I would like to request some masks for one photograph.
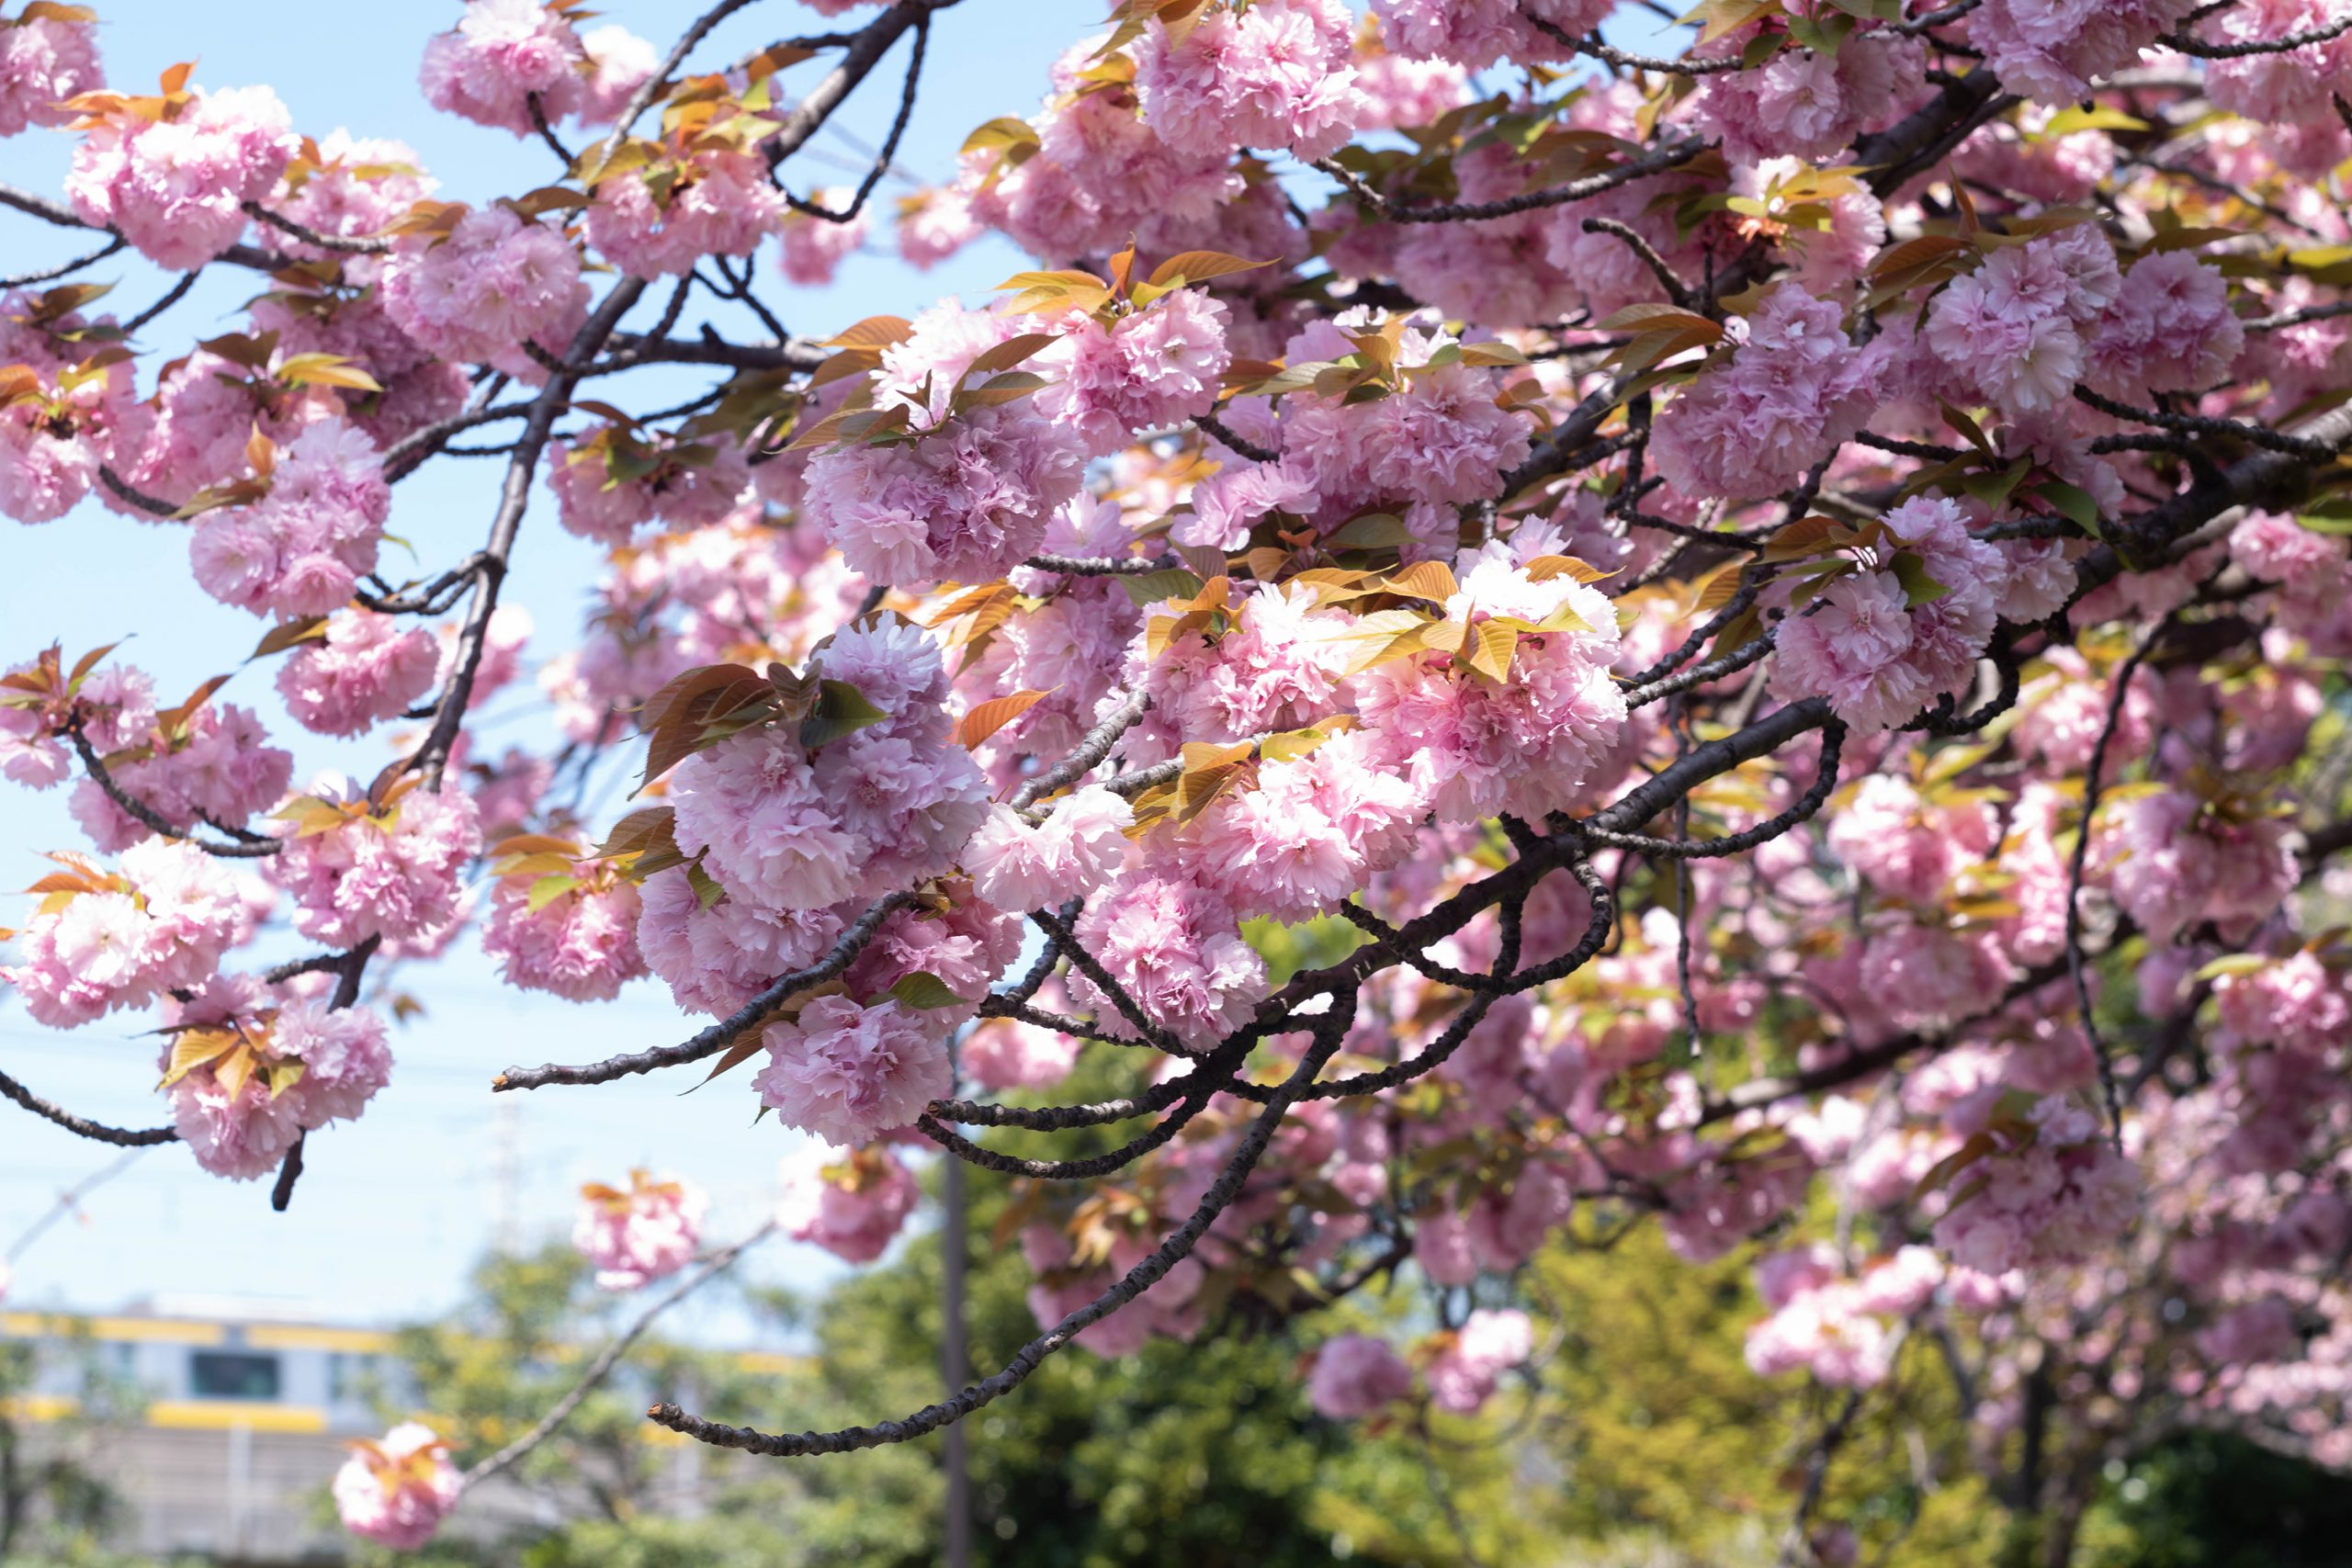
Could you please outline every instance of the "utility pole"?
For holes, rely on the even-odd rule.
[[[966,1319],[967,1245],[966,1174],[963,1159],[943,1151],[941,1239],[943,1286],[940,1367],[948,1398],[961,1392],[969,1382]],[[972,1562],[971,1512],[967,1422],[957,1421],[944,1428],[945,1509],[945,1562],[948,1568],[969,1568]]]

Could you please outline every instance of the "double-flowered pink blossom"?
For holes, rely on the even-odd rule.
[[[1775,157],[1828,160],[1863,131],[1873,130],[1905,111],[1926,61],[1925,50],[1918,40],[1870,30],[1849,39],[1831,53],[1785,47],[1759,67],[1703,76],[1692,108],[1697,124],[1719,141],[1727,158],[1745,165]],[[1721,41],[1726,50],[1747,40],[1737,32]]]
[[[1185,882],[1131,874],[1094,899],[1081,917],[1076,933],[1085,950],[1100,957],[1104,969],[1151,1022],[1189,1043],[1206,1044],[1244,1022],[1268,989],[1264,961],[1240,935],[1235,912],[1221,895]],[[1082,974],[1069,979],[1074,995],[1108,1011],[1112,1005]]]
[[[190,536],[190,560],[198,583],[220,601],[257,614],[293,617],[329,614],[349,601],[359,576],[373,570],[391,499],[377,447],[363,432],[331,418],[308,426],[277,455],[265,494],[250,505],[221,507],[203,513]]]
[[[71,122],[74,112],[63,101],[104,85],[94,22],[63,16],[33,15],[0,21],[0,136],[15,136],[31,126],[58,127]]]
[[[573,1229],[573,1245],[596,1269],[595,1283],[606,1291],[630,1291],[677,1271],[693,1258],[707,1206],[707,1196],[696,1186],[673,1176],[655,1177],[644,1168],[632,1169],[626,1190],[594,1182],[582,1188],[582,1203]]]
[[[1009,1018],[981,1021],[958,1044],[957,1063],[964,1075],[983,1091],[1000,1093],[1013,1089],[1051,1088],[1066,1079],[1077,1063],[1080,1043],[1069,1035]]]
[[[211,972],[243,924],[243,903],[234,880],[218,862],[185,841],[153,839],[123,851],[118,874],[76,856],[57,856],[61,868],[35,886],[42,898],[30,922],[16,935],[21,961],[0,970],[32,1018],[51,1027],[74,1027],[119,1009],[143,1006],[165,990],[195,985]]]
[[[846,920],[828,908],[779,909],[737,893],[707,904],[685,868],[671,868],[649,877],[639,889],[642,908],[637,929],[638,946],[649,968],[670,987],[678,1006],[695,1011],[725,1016],[745,1004],[776,976],[812,965],[836,941]]]
[[[886,351],[877,402],[910,408],[918,434],[878,444],[855,443],[819,453],[808,465],[804,507],[854,569],[873,581],[909,587],[943,580],[980,581],[1002,575],[1038,547],[1053,513],[1078,492],[1087,452],[1078,432],[1055,421],[1035,396],[950,415],[950,398],[979,355],[1018,334],[1021,319],[962,310],[951,301],[917,317],[912,334]]]
[[[535,130],[531,101],[537,99],[541,116],[549,123],[576,112],[582,106],[586,51],[564,11],[539,0],[468,0],[464,16],[453,29],[432,37],[426,46],[418,77],[426,99],[435,108],[524,137]]]
[[[1402,771],[1442,819],[1471,822],[1504,810],[1536,818],[1568,806],[1596,773],[1616,740],[1626,713],[1623,692],[1609,673],[1619,644],[1615,614],[1599,592],[1566,573],[1539,581],[1499,543],[1461,560],[1457,590],[1443,604],[1450,623],[1462,623],[1473,637],[1498,616],[1535,629],[1518,632],[1505,679],[1497,680],[1474,669],[1466,654],[1419,654],[1377,665],[1361,677],[1361,705],[1374,764]]]
[[[911,1124],[930,1101],[951,1093],[954,1079],[945,1043],[921,1010],[887,997],[869,1006],[842,996],[825,996],[807,1004],[795,1019],[768,1025],[762,1037],[769,1060],[752,1081],[763,1104],[775,1110],[784,1123],[840,1145],[862,1145],[884,1133]]]
[[[2192,0],[1989,0],[1968,19],[1968,35],[2005,90],[2058,107],[2076,104],[2091,96],[2093,80],[2134,64],[2145,48],[2182,20],[2192,9]]]
[[[842,263],[858,249],[872,231],[870,209],[861,209],[855,216],[843,220],[827,215],[847,211],[855,193],[842,187],[825,187],[814,192],[812,204],[826,210],[819,214],[789,209],[779,220],[781,241],[780,267],[787,281],[806,288],[830,285]]]
[[[987,782],[966,750],[950,743],[942,702],[946,687],[936,645],[922,632],[899,623],[876,623],[846,629],[829,644],[816,672],[849,687],[888,716],[808,752],[792,727],[764,727],[725,740],[682,761],[671,782],[678,842],[688,853],[704,853],[707,869],[737,897],[779,910],[816,909],[855,897],[872,897],[945,870],[987,815]]]
[[[1411,1370],[1385,1339],[1363,1334],[1342,1334],[1327,1340],[1318,1349],[1308,1375],[1306,1392],[1310,1404],[1321,1415],[1337,1419],[1354,1419],[1375,1415],[1393,1403],[1410,1397],[1414,1382]]]
[[[465,213],[445,235],[405,235],[385,266],[381,285],[384,306],[401,330],[426,350],[449,361],[492,364],[528,378],[543,374],[521,346],[527,342],[560,357],[568,349],[570,336],[585,317],[588,296],[578,254],[560,231],[495,204]]]
[[[1776,287],[1746,320],[1746,336],[1725,363],[1687,385],[1657,417],[1651,449],[1661,473],[1683,494],[1752,499],[1774,494],[1797,483],[1810,468],[1860,431],[1878,403],[1883,366],[1877,345],[1859,346],[1843,332],[1840,308],[1788,283]]]
[[[1326,156],[1351,136],[1362,107],[1351,67],[1353,18],[1339,0],[1259,0],[1245,9],[1208,8],[1178,38],[1156,19],[1135,47],[1135,80],[1146,122],[1160,139],[1181,151],[1222,157],[1237,147],[1287,148],[1303,160]]]
[[[276,684],[291,715],[307,728],[322,735],[356,735],[405,711],[431,688],[439,661],[439,649],[431,631],[403,625],[398,618],[356,608],[329,615],[317,639],[303,642],[282,665]]]
[[[2202,391],[2224,380],[2245,341],[2245,331],[2232,307],[2227,281],[2219,270],[2179,250],[2145,254],[2132,265],[2091,335],[2086,353],[2085,381],[2109,395],[2145,405],[2156,392]]]
[[[1815,603],[1788,615],[1780,625],[1772,689],[1790,700],[1826,696],[1841,720],[1865,733],[1893,728],[1912,719],[1935,697],[1965,693],[1997,621],[1997,598],[2007,584],[2007,568],[1997,549],[1970,537],[1959,505],[1943,497],[1916,497],[1880,518],[1881,537],[1857,569],[1835,580]],[[1928,588],[1917,601],[1901,573],[1914,564]]]
[[[1180,424],[1215,406],[1221,376],[1232,358],[1225,338],[1230,318],[1227,306],[1199,290],[1185,288],[1163,296],[1146,310],[1121,317],[1106,327],[1091,317],[1079,318],[1038,362],[1055,381],[1038,394],[1038,406],[1058,423],[1074,427],[1096,456],[1115,451],[1144,432]]]
[[[334,1479],[332,1492],[342,1524],[352,1533],[398,1551],[412,1551],[428,1542],[462,1494],[463,1481],[449,1456],[448,1445],[425,1426],[411,1422],[393,1427],[381,1440],[360,1440]]]
[[[1133,808],[1125,799],[1097,784],[1050,803],[1050,816],[1035,826],[1003,806],[994,806],[962,853],[962,862],[981,897],[1004,909],[1020,911],[1057,908],[1071,898],[1088,896],[1124,866],[1129,850],[1125,831],[1134,821]]]
[[[1933,299],[1923,337],[1945,372],[2014,417],[2045,412],[2063,405],[2086,370],[2085,336],[2123,288],[2111,249],[2096,229],[2085,224],[1995,252],[1978,270],[1957,279]]]
[[[267,875],[293,897],[295,928],[314,940],[345,949],[373,937],[397,942],[436,936],[458,917],[461,873],[481,848],[477,810],[470,797],[457,789],[412,788],[379,806],[344,782],[328,775],[277,813],[273,824],[285,848],[267,863]]]
[[[2054,1097],[2039,1102],[2024,1122],[1996,1125],[1986,1134],[1992,1149],[1961,1173],[1962,1193],[1934,1226],[1935,1244],[1960,1265],[1986,1274],[2080,1261],[2120,1237],[2138,1212],[2141,1197],[2138,1168],[2109,1143],[2095,1113],[2075,1101]]]
[[[1607,0],[1528,0],[1523,6],[1511,0],[1374,0],[1373,10],[1381,21],[1385,41],[1398,53],[1410,58],[1448,60],[1470,70],[1482,70],[1506,56],[1522,62],[1566,59],[1575,51],[1535,26],[1541,20],[1573,39],[1597,28],[1611,7]]]
[[[792,1239],[816,1245],[854,1265],[877,1259],[903,1227],[921,1193],[914,1178],[887,1145],[854,1151],[816,1144],[783,1163],[777,1218]]]
[[[502,977],[517,987],[544,991],[579,1002],[610,1000],[626,982],[648,972],[636,938],[643,906],[637,886],[597,863],[582,863],[570,871],[501,876],[482,919],[483,950],[499,961]]]
[[[589,241],[605,258],[636,276],[684,276],[705,255],[749,255],[781,220],[786,208],[770,178],[765,160],[755,152],[720,149],[700,152],[679,165],[623,171],[602,179],[595,186],[583,228]]]
[[[2110,858],[2109,885],[2118,904],[2157,942],[2169,942],[2203,920],[2212,919],[2231,940],[2240,940],[2274,913],[2296,883],[2300,870],[2290,820],[2234,810],[2177,786],[2129,799],[2101,813],[2103,852]]]
[[[208,92],[197,87],[187,99],[124,100],[124,107],[93,116],[66,179],[66,190],[81,218],[93,225],[116,229],[142,254],[164,267],[187,271],[212,260],[235,243],[248,222],[241,204],[266,197],[300,148],[285,107],[267,86]],[[140,111],[152,104],[160,118]]]
[[[302,1134],[338,1121],[356,1120],[390,1078],[393,1062],[381,1020],[368,1008],[332,1008],[317,998],[273,1004],[262,984],[249,976],[213,976],[174,1013],[161,1063],[175,1125],[200,1166],[212,1174],[241,1181],[271,1175]]]

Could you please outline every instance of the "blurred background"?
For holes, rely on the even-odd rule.
[[[665,1079],[492,1098],[487,1081],[510,1063],[591,1059],[691,1032],[657,985],[588,1010],[505,991],[464,942],[430,975],[395,1040],[401,1066],[365,1120],[315,1139],[290,1213],[272,1214],[262,1190],[214,1180],[173,1147],[123,1157],[11,1111],[0,1123],[0,1249],[14,1277],[0,1319],[0,1559],[7,1567],[389,1561],[336,1529],[324,1486],[350,1440],[418,1416],[476,1455],[528,1426],[640,1306],[595,1292],[565,1239],[582,1182],[673,1168],[711,1191],[714,1242],[759,1227],[795,1135],[751,1122],[745,1097],[683,1096]],[[1541,1256],[1523,1289],[1549,1337],[1530,1376],[1482,1417],[1433,1429],[1344,1426],[1312,1416],[1300,1392],[1300,1358],[1339,1327],[1416,1322],[1412,1291],[1109,1361],[1075,1350],[969,1424],[971,1561],[1036,1565],[1376,1562],[1742,1567],[1781,1561],[1792,1437],[1832,1417],[1819,1395],[1747,1371],[1741,1337],[1758,1313],[1742,1258],[1692,1269],[1640,1231],[1607,1248]],[[640,1418],[653,1396],[773,1428],[822,1427],[914,1409],[940,1393],[941,1237],[929,1229],[854,1277],[816,1249],[774,1240],[671,1315],[559,1438],[467,1507],[418,1563],[628,1568],[923,1564],[949,1560],[941,1439],[818,1461],[762,1462],[671,1440]],[[113,0],[103,7],[109,80],[133,92],[186,58],[206,85],[272,85],[305,131],[401,137],[450,198],[481,201],[552,179],[545,149],[424,110],[413,77],[424,39],[456,14],[443,0],[331,7],[286,0]],[[50,526],[9,529],[0,560],[0,661],[130,638],[122,656],[187,686],[245,658],[254,624],[193,590],[179,536],[88,506]],[[2170,1568],[2352,1562],[2352,1498],[2320,1473],[2218,1440],[2187,1436],[2111,1463],[2075,1562]],[[1894,1562],[1977,1565],[2018,1548],[1967,1460],[1972,1436],[1927,1381],[1850,1433],[1824,1516],[1882,1508],[1905,1524]],[[1052,57],[1101,21],[1101,0],[975,0],[945,14],[892,191],[945,177],[970,127],[1034,106]],[[156,1122],[153,1041],[106,1022],[66,1035],[38,1029],[0,997],[0,1061],[40,1093],[119,1125]],[[797,334],[989,288],[1024,259],[990,239],[923,276],[887,253],[887,231],[825,291],[763,286]],[[1001,1180],[975,1177],[967,1228],[971,1359],[990,1370],[1035,1331]],[[526,524],[510,597],[535,618],[537,658],[566,647],[602,558],[540,508]],[[429,565],[469,549],[486,515],[492,470],[451,458],[401,486],[390,527]],[[39,852],[76,843],[63,794],[0,793],[0,887],[40,874]],[[801,159],[854,181],[895,106],[889,91],[862,95]],[[216,268],[158,329],[172,344],[231,329],[253,284]],[[782,0],[731,17],[706,47],[718,59],[828,23]],[[0,142],[0,180],[55,192],[72,139],[38,133]],[[523,680],[485,714],[487,743],[537,742],[551,732],[546,705]],[[11,270],[63,261],[81,242],[11,216],[0,251]],[[601,16],[663,43],[697,6],[615,0]],[[132,313],[171,285],[135,257],[113,261],[111,309]],[[276,721],[301,772],[355,761]],[[275,693],[249,675],[226,694],[274,716]],[[1636,48],[1667,41],[1640,12],[1613,38]]]

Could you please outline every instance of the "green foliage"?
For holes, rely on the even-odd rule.
[[[2346,1562],[2352,1533],[2352,1485],[2300,1460],[2276,1454],[2233,1436],[2189,1431],[2172,1438],[2131,1464],[2111,1466],[2102,1495],[2086,1520],[2075,1558],[2081,1568],[2333,1568]]]

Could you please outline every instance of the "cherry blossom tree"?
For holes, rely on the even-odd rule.
[[[2062,1560],[2100,1465],[2170,1429],[2211,1426],[2352,1468],[2352,1214],[2345,881],[2352,277],[2352,9],[2338,1],[1706,0],[1684,34],[1574,0],[1129,0],[895,209],[882,191],[941,40],[988,25],[991,0],[808,0],[840,27],[718,59],[707,40],[752,0],[723,0],[664,46],[582,22],[575,0],[469,0],[418,49],[429,107],[547,147],[547,184],[476,207],[447,200],[401,143],[298,126],[266,85],[110,85],[89,9],[36,0],[0,20],[0,131],[74,139],[62,195],[0,186],[0,201],[67,255],[0,282],[0,513],[65,529],[85,501],[186,538],[192,590],[251,614],[280,700],[97,649],[19,649],[0,686],[0,773],[27,789],[67,788],[87,845],[55,846],[0,977],[42,1026],[151,1019],[171,1125],[101,1126],[0,1075],[26,1111],[105,1143],[185,1143],[202,1168],[292,1198],[306,1156],[397,1073],[379,999],[472,941],[551,1010],[649,977],[706,1024],[607,1061],[509,1068],[491,1092],[582,1090],[639,1074],[718,1077],[824,1147],[793,1167],[775,1228],[870,1262],[918,1211],[918,1152],[1018,1177],[1037,1337],[937,1404],[829,1432],[737,1427],[662,1403],[650,1419],[699,1441],[786,1459],[908,1441],[1010,1395],[1048,1357],[1296,1322],[1314,1404],[1344,1419],[1477,1413],[1544,1345],[1544,1304],[1521,1288],[1536,1248],[1654,1223],[1685,1259],[1755,1249],[1754,1368],[1838,1390],[1840,1416],[1804,1438],[1785,1558],[1834,1561],[1883,1524],[1820,1517],[1826,1478],[1863,1401],[1925,1365],[1959,1389],[1983,1461]],[[469,716],[523,672],[526,627],[501,596],[550,523],[609,552],[594,615],[537,672],[562,738],[494,757]],[[994,294],[790,334],[765,297],[827,279],[876,243],[927,265],[992,231],[1037,258]],[[587,1193],[579,1239],[615,1290],[684,1272],[650,1316],[756,1240],[703,1251],[694,1189],[646,1172]],[[401,1427],[335,1483],[354,1530],[413,1545],[472,1483],[430,1430]],[[489,451],[481,548],[407,575],[383,546],[398,485],[429,461]],[[797,155],[870,81],[898,109],[863,178],[825,186]],[[200,342],[173,307],[209,268],[252,274],[247,320]],[[183,278],[124,315],[85,276],[126,248]],[[255,702],[348,750],[347,772],[299,781]],[[1322,1319],[1352,1292],[1419,1291],[1403,1341]],[[1129,1088],[1100,1101],[1056,1097],[1081,1056],[1114,1060]],[[592,820],[583,784],[627,771],[640,804]],[[643,389],[684,368],[707,388],[669,407]]]

